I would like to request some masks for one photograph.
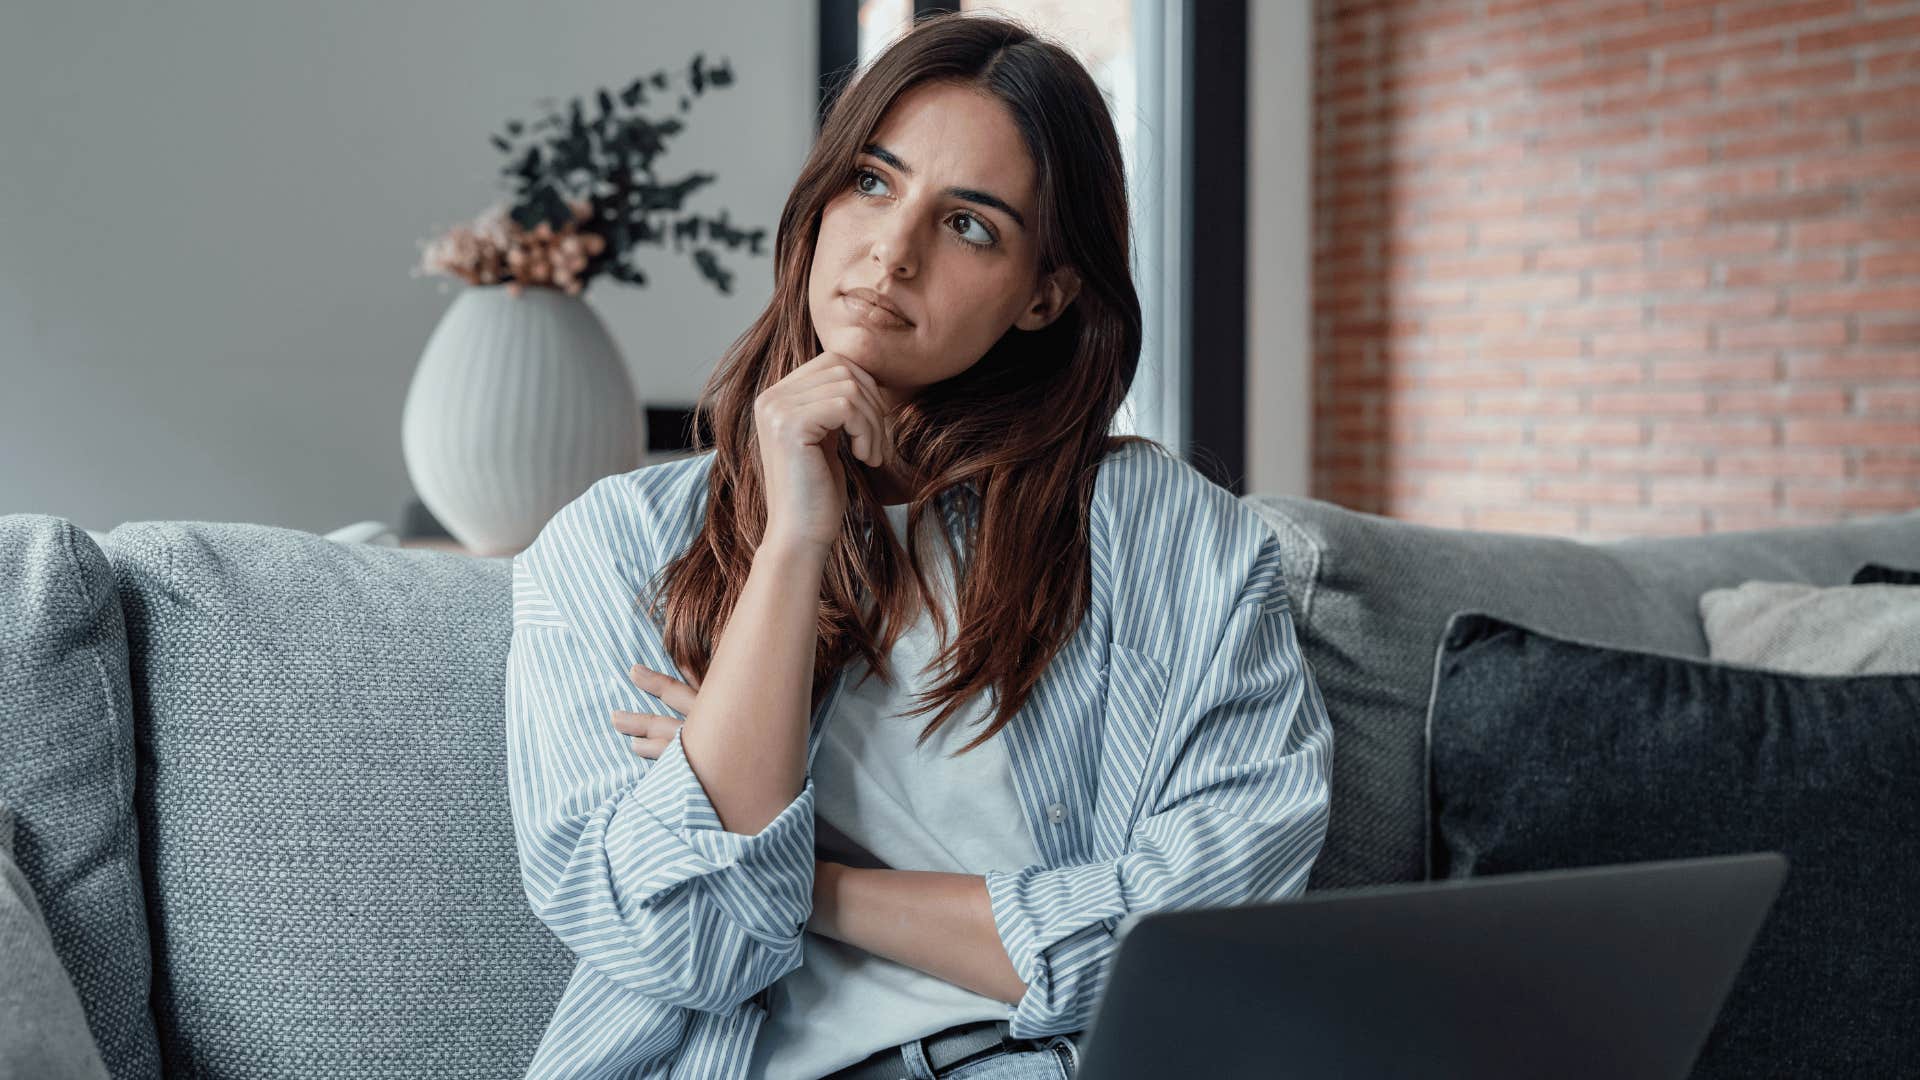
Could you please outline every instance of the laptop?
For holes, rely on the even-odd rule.
[[[1444,1077],[1681,1078],[1688,1074],[1784,878],[1788,861],[1778,852],[1755,853],[1317,892],[1284,901],[1230,908],[1194,908],[1130,916],[1115,928],[1122,942],[1080,1047],[1077,1080]]]

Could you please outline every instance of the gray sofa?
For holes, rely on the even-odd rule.
[[[357,543],[261,525],[174,521],[129,523],[96,540],[63,518],[21,513],[0,518],[0,823],[10,820],[15,890],[35,905],[0,907],[13,926],[0,941],[20,977],[0,992],[0,1065],[48,1076],[397,1077],[522,1075],[575,961],[524,904],[507,801],[502,704],[510,606],[508,561]],[[1312,889],[1417,880],[1426,874],[1424,728],[1433,651],[1452,612],[1476,609],[1600,642],[1704,656],[1697,601],[1703,591],[1755,578],[1840,585],[1863,562],[1920,563],[1920,512],[1837,525],[1603,544],[1439,529],[1373,517],[1304,498],[1249,496],[1282,541],[1299,635],[1336,727],[1331,835],[1314,871]]]

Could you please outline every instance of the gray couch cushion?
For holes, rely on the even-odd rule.
[[[1438,528],[1357,512],[1303,497],[1249,495],[1245,500],[1267,519],[1279,538],[1301,646],[1326,701],[1335,734],[1329,835],[1308,887],[1314,889],[1421,880],[1426,876],[1425,730],[1434,656],[1449,616],[1467,608],[1599,643],[1704,657],[1708,649],[1696,608],[1701,592],[1753,579],[1844,585],[1863,563],[1920,564],[1920,512],[1824,525],[1591,544],[1561,538]]]
[[[1435,876],[1457,878],[1769,851],[1785,855],[1790,869],[1689,1073],[1690,1080],[1746,1080],[1753,1077],[1913,1077],[1920,1062],[1920,910],[1920,864],[1913,857],[1920,804],[1920,675],[1808,676],[1643,650],[1595,645],[1484,615],[1464,613],[1451,620],[1435,664],[1432,721]],[[1649,950],[1684,956],[1694,944],[1662,939]],[[1645,924],[1658,936],[1657,910],[1648,909]]]
[[[5,976],[0,979],[0,1076],[58,1080],[106,1080],[109,1074],[89,1031],[82,1003],[56,951],[43,912],[28,881],[13,858],[15,824],[12,809],[0,801],[0,961],[4,961]]]
[[[311,533],[252,524],[137,522],[115,528],[111,548],[127,625],[141,771],[136,800],[154,928],[154,1008],[169,1072],[206,1077],[522,1077],[574,966],[572,954],[532,915],[521,887],[505,782],[504,680],[511,627],[509,560],[328,541]]]
[[[151,964],[133,809],[135,759],[123,619],[108,561],[84,530],[59,517],[36,514],[0,515],[0,797],[14,814],[14,853],[20,872],[35,894],[55,950],[80,1000],[98,1052],[116,1078],[159,1077],[159,1049],[148,1001]]]

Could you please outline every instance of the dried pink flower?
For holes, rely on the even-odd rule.
[[[556,230],[544,221],[527,231],[512,220],[505,203],[493,205],[469,223],[454,226],[439,237],[422,245],[422,257],[413,275],[444,275],[457,277],[475,286],[505,282],[516,297],[529,285],[561,288],[577,296],[584,286],[581,278],[591,258],[606,249],[605,237],[580,229],[591,213],[591,204],[584,200],[568,200],[574,211],[574,221]]]

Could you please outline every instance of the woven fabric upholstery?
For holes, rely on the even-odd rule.
[[[100,1057],[117,1079],[159,1077],[160,1051],[146,997],[151,967],[133,813],[135,757],[123,620],[108,559],[85,531],[61,518],[39,514],[0,515],[0,749],[0,797],[14,816],[13,858],[37,901],[56,953],[80,1000]],[[0,982],[14,977],[0,955]]]
[[[0,978],[0,1077],[31,1077],[41,1080],[105,1080],[109,1075],[91,1035],[80,999],[53,945],[41,906],[13,857],[15,826],[12,810],[0,800],[0,960],[5,960],[4,978]]]
[[[1911,564],[1920,548],[1920,511],[1825,525],[1596,543],[1541,536],[1438,528],[1357,512],[1305,497],[1249,495],[1245,499],[1266,518],[1280,539],[1300,644],[1327,704],[1334,731],[1333,791],[1328,840],[1314,868],[1309,890],[1423,880],[1427,874],[1426,719],[1435,654],[1450,615],[1469,608],[1591,642],[1703,657],[1708,651],[1696,604],[1702,592],[1756,578],[1839,586],[1867,562]]]
[[[1436,665],[1432,712],[1433,873],[1448,879],[1775,851],[1789,862],[1784,884],[1753,940],[1688,1076],[1689,1080],[1745,1080],[1755,1077],[1911,1078],[1920,1059],[1920,910],[1920,864],[1912,856],[1920,801],[1920,674],[1812,675],[1584,642],[1484,615],[1464,613],[1451,621]],[[1652,906],[1644,914],[1656,948],[1680,957],[1701,945],[1659,933]]]
[[[1700,597],[1700,609],[1712,659],[1805,674],[1838,675],[1920,673],[1920,586],[1885,584],[1821,587],[1795,583],[1751,581],[1732,589],[1709,590]]]
[[[574,965],[572,954],[532,915],[522,892],[505,782],[504,681],[511,614],[508,560],[329,541],[308,532],[250,524],[142,521],[114,529],[111,547],[127,628],[140,769],[136,803],[154,932],[154,1006],[168,1073],[201,1077],[521,1077]]]

